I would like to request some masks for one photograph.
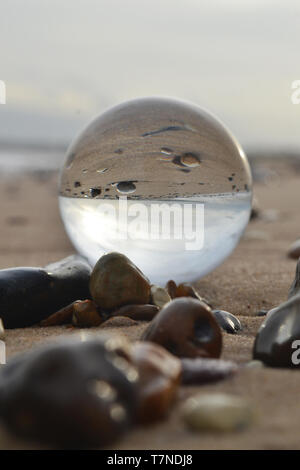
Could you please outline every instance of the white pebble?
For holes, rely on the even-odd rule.
[[[156,285],[151,285],[151,295],[152,303],[160,308],[161,308],[167,303],[172,300],[168,293],[166,289],[163,288]]]
[[[185,403],[182,410],[182,415],[183,419],[188,426],[194,430],[199,431],[210,430],[223,432],[237,430],[247,427],[253,419],[253,410],[249,403],[245,400],[239,397],[233,395],[219,394],[198,394],[188,399]]]

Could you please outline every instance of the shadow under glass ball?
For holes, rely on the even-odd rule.
[[[108,110],[92,121],[70,146],[61,174],[60,187],[60,209],[67,232],[76,249],[94,265],[101,255],[110,251],[117,251],[125,254],[146,274],[153,283],[163,284],[172,276],[176,282],[192,281],[208,273],[221,263],[234,249],[248,222],[252,197],[252,179],[247,159],[240,146],[225,127],[214,117],[196,105],[169,98],[142,98],[123,103]]]

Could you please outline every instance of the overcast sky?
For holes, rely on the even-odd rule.
[[[0,105],[0,138],[67,142],[93,117],[111,105],[137,96],[166,95],[188,100],[203,106],[220,117],[246,147],[300,148],[300,105],[291,104],[291,83],[300,78],[300,2],[296,0],[277,1],[258,0],[59,0],[0,0],[0,79],[7,83],[7,105]]]

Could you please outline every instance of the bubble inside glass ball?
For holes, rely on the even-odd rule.
[[[61,175],[60,188],[60,208],[66,230],[76,249],[94,265],[102,254],[112,251],[117,251],[125,254],[148,276],[152,283],[163,284],[171,278],[178,282],[192,281],[205,275],[219,265],[235,248],[249,220],[252,198],[250,169],[246,157],[238,143],[219,121],[196,105],[173,99],[161,98],[142,98],[123,103],[105,112],[93,121],[70,146]]]

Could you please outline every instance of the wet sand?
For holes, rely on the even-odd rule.
[[[300,373],[295,371],[265,368],[243,370],[235,378],[213,385],[197,387],[182,387],[175,405],[168,419],[154,426],[135,429],[111,448],[118,449],[300,449],[300,409],[299,405]],[[262,211],[262,217],[250,223],[242,240],[235,251],[222,266],[195,284],[200,294],[208,299],[215,308],[221,308],[239,316],[244,328],[242,333],[234,336],[224,333],[224,349],[221,357],[243,363],[251,360],[252,348],[255,335],[263,318],[255,316],[260,309],[268,310],[285,300],[294,275],[296,262],[287,258],[286,253],[291,242],[300,237],[300,214],[299,203],[300,181],[300,165],[288,160],[267,162],[261,161],[256,167],[257,179],[266,179],[255,183],[255,193]],[[40,173],[11,179],[2,179],[0,187],[1,206],[0,217],[0,268],[19,266],[42,266],[68,255],[74,251],[68,240],[59,217],[57,195],[57,174]],[[180,406],[184,398],[198,391],[204,392],[228,392],[248,398],[257,410],[257,418],[253,426],[245,431],[223,435],[211,433],[196,434],[186,429],[180,420]],[[37,328],[10,330],[6,331],[6,344],[8,357],[55,338],[58,334],[72,334],[79,331],[68,327]],[[133,340],[139,338],[147,324],[121,318],[115,318],[106,324],[105,329],[123,334]],[[20,441],[0,426],[0,449],[40,448],[38,443]],[[100,333],[104,326],[93,330]]]

